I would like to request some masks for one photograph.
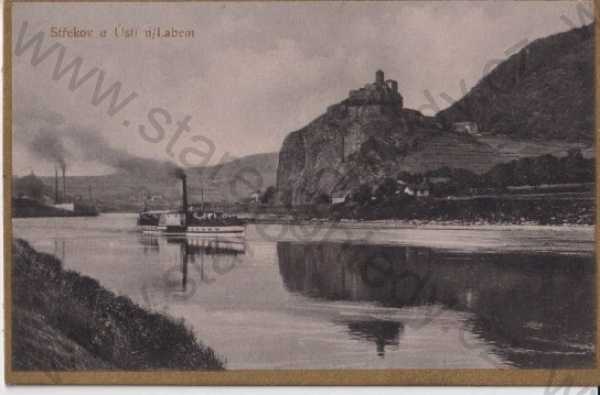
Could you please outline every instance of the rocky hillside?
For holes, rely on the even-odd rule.
[[[450,107],[437,115],[439,120],[448,125],[454,122],[467,121],[475,121],[483,132],[495,135],[505,135],[515,139],[553,139],[575,142],[592,142],[594,135],[594,24],[536,40],[500,64],[479,82],[467,95]]]
[[[396,91],[397,85],[393,80],[384,81],[382,75],[376,82],[356,91],[351,91],[348,98],[328,108],[326,112],[303,128],[288,135],[284,141],[279,157],[277,180],[278,197],[281,204],[294,205],[312,203],[322,194],[342,193],[359,184],[403,171],[419,172],[438,168],[443,166],[467,168],[477,172],[483,172],[503,159],[490,146],[465,133],[455,133],[445,129],[435,118],[425,116],[417,111],[403,108],[401,95]]]

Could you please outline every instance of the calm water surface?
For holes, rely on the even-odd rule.
[[[592,366],[594,358],[595,271],[592,228],[433,228],[379,229],[268,225],[249,226],[245,239],[223,240],[192,238],[168,238],[136,234],[134,214],[109,214],[94,218],[13,219],[15,236],[28,240],[36,249],[54,254],[63,260],[65,267],[93,277],[117,294],[126,295],[139,304],[185,320],[201,340],[226,360],[228,369],[289,368],[413,368],[578,367]]]

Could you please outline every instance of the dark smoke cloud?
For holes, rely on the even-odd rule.
[[[103,136],[100,131],[82,126],[59,124],[49,125],[39,128],[37,133],[30,135],[30,139],[21,139],[21,143],[26,145],[29,150],[41,159],[49,161],[59,166],[65,171],[70,161],[97,162],[112,167],[118,172],[131,174],[140,177],[155,177],[168,178],[173,177],[176,167],[173,163],[140,157],[129,153],[125,150],[111,146]]]
[[[67,159],[71,157],[70,153],[66,149],[62,142],[61,138],[48,129],[40,129],[39,133],[34,137],[29,146],[30,150],[41,158],[48,160],[58,165],[63,171],[66,170],[67,164]]]
[[[130,173],[137,176],[153,176],[151,175],[166,177],[170,176],[176,167],[173,163],[140,157],[129,153],[125,150],[111,146],[98,130],[77,126],[70,126],[64,129],[66,138],[73,144],[78,152],[78,158],[83,161],[95,161],[109,166],[120,172]]]
[[[13,118],[15,142],[28,150],[41,160],[48,161],[64,170],[69,166],[73,167],[75,162],[95,162],[111,167],[117,172],[145,178],[153,178],[172,179],[175,174],[176,165],[170,162],[136,156],[119,147],[115,147],[108,142],[99,130],[84,126],[67,123],[62,115],[46,108],[38,103],[28,103],[15,110]]]

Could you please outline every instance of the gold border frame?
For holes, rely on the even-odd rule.
[[[6,0],[4,6],[4,109],[3,124],[4,238],[5,336],[5,381],[9,384],[85,384],[190,385],[531,385],[554,386],[581,385],[600,385],[600,315],[597,310],[600,305],[600,272],[596,261],[596,367],[592,369],[407,369],[372,370],[232,370],[221,372],[141,371],[26,372],[13,370],[11,365],[12,345],[12,281],[12,137],[12,3],[59,2],[111,2],[106,0]],[[600,26],[595,22],[595,53],[596,121],[600,114],[599,71],[600,57]],[[598,138],[598,128],[596,124],[596,184],[598,184],[600,169]],[[600,195],[596,193],[596,227],[600,220]],[[122,2],[165,2],[161,0],[126,0]],[[600,0],[594,0],[596,10],[600,9]],[[213,0],[178,0],[175,2],[206,1]],[[596,228],[596,246],[600,245]]]

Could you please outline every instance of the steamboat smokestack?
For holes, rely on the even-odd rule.
[[[181,180],[182,184],[182,209],[184,216],[184,224],[187,225],[188,219],[188,211],[187,188],[187,184],[186,175],[183,169],[179,168],[175,168],[174,173],[175,177]]]

